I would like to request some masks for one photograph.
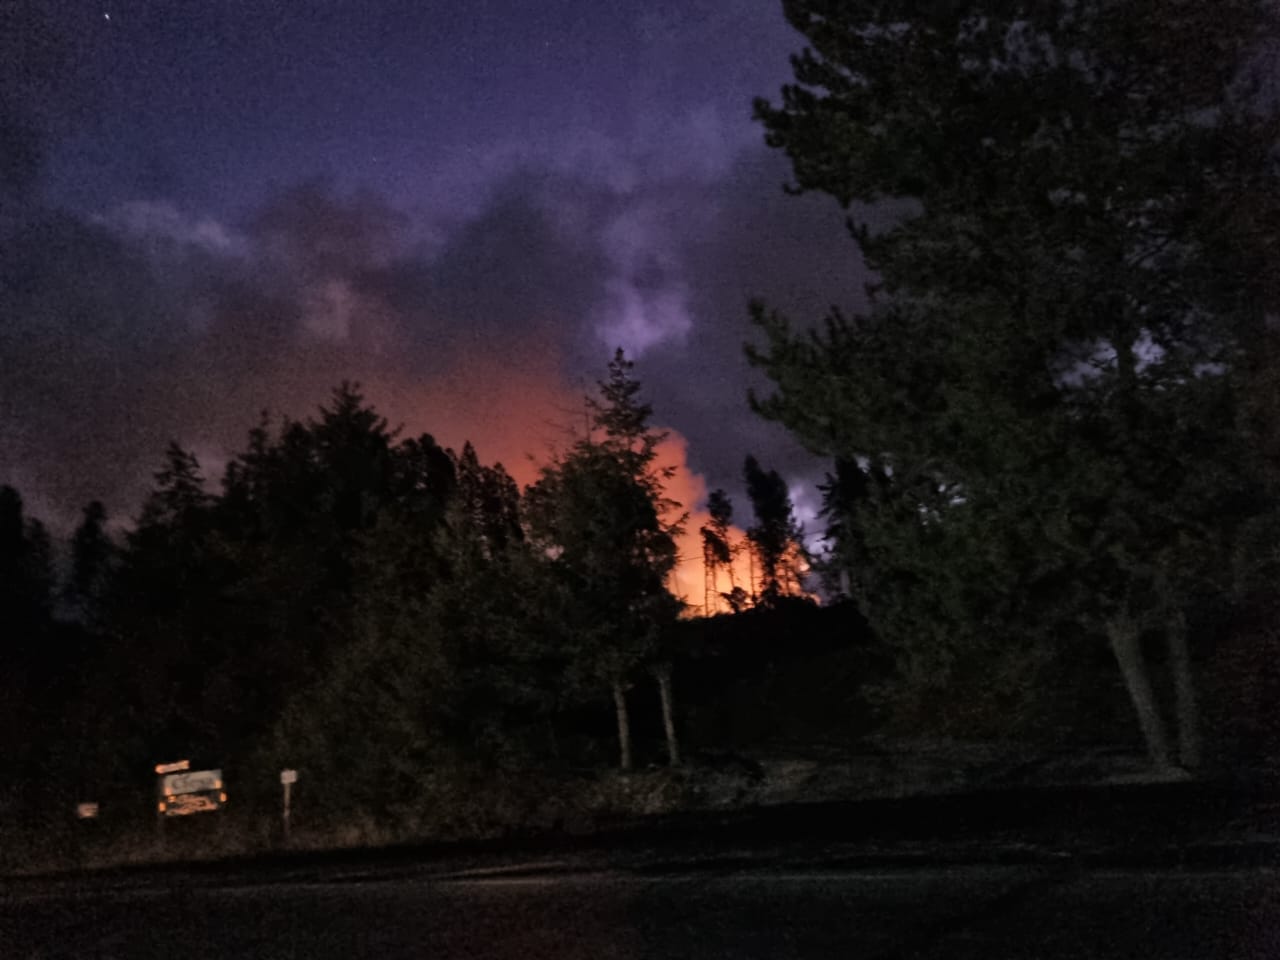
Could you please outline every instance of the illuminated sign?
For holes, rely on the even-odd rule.
[[[161,791],[167,795],[187,794],[208,791],[222,790],[222,773],[220,769],[168,774],[161,779]]]
[[[190,766],[190,760],[183,760],[162,764],[158,764],[155,768],[155,773],[159,775],[188,770]]]
[[[186,794],[168,798],[161,802],[162,812],[169,816],[178,816],[187,815],[199,812],[214,811],[218,809],[220,805],[217,798],[204,794]]]
[[[182,816],[200,812],[216,811],[227,802],[221,769],[169,773],[160,778],[160,797],[157,803],[158,812],[166,816]]]

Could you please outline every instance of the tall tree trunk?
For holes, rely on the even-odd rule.
[[[620,680],[614,680],[612,690],[615,706],[620,754],[620,768],[624,771],[632,770],[632,757],[629,718],[624,688]]]
[[[1175,692],[1178,739],[1178,755],[1180,764],[1187,769],[1195,769],[1201,764],[1202,756],[1198,712],[1184,615],[1179,611],[1172,619],[1167,634],[1168,651]]]
[[[709,546],[704,546],[704,616],[709,617],[715,614],[715,602],[717,583],[716,571],[717,567]]]
[[[1118,619],[1107,623],[1107,633],[1131,701],[1136,711],[1151,763],[1158,768],[1168,768],[1171,762],[1167,733],[1152,691],[1149,674],[1142,655],[1140,633],[1135,624],[1127,619]]]
[[[663,720],[670,766],[679,766],[681,762],[679,747],[674,723],[671,675],[671,668],[669,664],[664,664],[655,669],[654,674],[658,682]]]

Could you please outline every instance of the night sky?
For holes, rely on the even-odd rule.
[[[709,486],[739,491],[742,458],[749,451],[789,476],[808,514],[822,465],[747,409],[746,301],[757,294],[805,319],[832,303],[855,304],[865,278],[833,200],[783,194],[788,169],[749,117],[752,96],[776,97],[801,40],[784,22],[778,0],[605,3],[595,0],[328,3],[19,0],[5,5],[0,54],[0,359],[0,481],[18,485],[32,509],[63,530],[90,498],[102,498],[117,518],[131,514],[170,437],[194,449],[213,478],[264,409],[303,417],[342,379],[355,379],[390,420],[454,446],[472,438],[486,463],[501,459],[523,483],[534,475],[530,462],[581,418],[581,399],[619,344],[635,357],[658,423],[673,430],[669,456],[690,464],[673,493],[692,507]]]

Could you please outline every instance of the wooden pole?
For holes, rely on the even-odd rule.
[[[282,823],[283,839],[286,846],[290,841],[291,792],[292,780],[286,779],[283,783],[282,816]]]
[[[659,687],[662,714],[669,758],[669,765],[673,767],[679,766],[681,762],[678,742],[675,730],[671,678],[671,669],[669,664],[664,664],[655,671]]]
[[[620,756],[620,766],[623,771],[630,771],[632,767],[632,757],[629,719],[624,688],[620,680],[614,680],[612,687],[618,732]]]

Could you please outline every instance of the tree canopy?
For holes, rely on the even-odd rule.
[[[924,678],[945,679],[967,646],[1039,649],[1081,635],[1107,635],[1115,649],[1155,759],[1169,757],[1135,646],[1149,628],[1172,632],[1188,595],[1217,588],[1222,558],[1264,502],[1239,440],[1239,382],[1276,302],[1278,108],[1258,93],[1271,8],[1248,0],[1213,8],[1183,1],[947,4],[789,0],[786,15],[809,42],[778,105],[756,102],[769,143],[791,157],[796,189],[826,192],[847,209],[853,236],[875,278],[870,309],[855,318],[834,310],[816,329],[799,331],[760,304],[753,309],[766,343],[750,352],[776,386],[757,408],[787,425],[811,448],[838,459],[844,477],[829,489],[828,508],[844,520],[845,555],[867,563],[861,599],[876,628],[899,641]]]
[[[651,406],[638,400],[640,385],[631,375],[633,365],[619,349],[609,364],[609,378],[599,383],[599,397],[589,398],[591,434],[579,438],[541,470],[538,480],[526,491],[526,509],[532,545],[552,560],[552,574],[561,578],[576,599],[570,617],[577,650],[571,659],[584,671],[582,682],[612,686],[617,707],[623,767],[630,765],[624,690],[634,670],[656,655],[660,631],[677,616],[681,604],[668,592],[667,581],[677,561],[676,538],[685,520],[679,505],[665,496],[664,486],[672,471],[655,463],[664,434],[650,427]]]

